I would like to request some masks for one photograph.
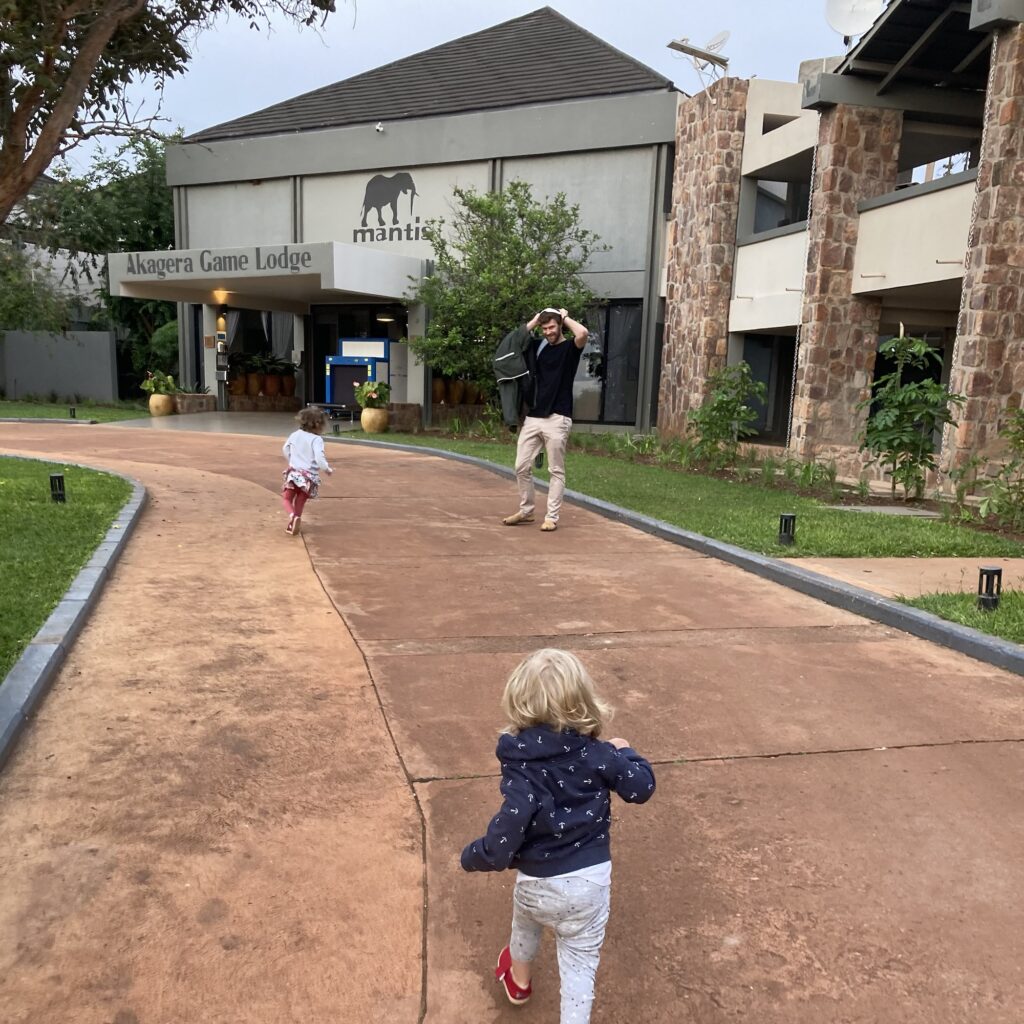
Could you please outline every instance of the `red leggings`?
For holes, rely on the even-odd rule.
[[[297,517],[301,517],[303,508],[308,498],[308,493],[290,483],[282,492],[282,496],[285,508],[288,513]]]

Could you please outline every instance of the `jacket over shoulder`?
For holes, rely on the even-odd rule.
[[[532,334],[524,324],[507,333],[498,346],[492,362],[502,406],[503,420],[507,426],[513,427],[518,424],[520,407],[532,388],[535,378],[531,355]]]

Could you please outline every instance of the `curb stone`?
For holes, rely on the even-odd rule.
[[[112,570],[127,543],[147,500],[147,492],[140,482],[122,474],[79,463],[14,456],[3,456],[28,461],[53,461],[66,466],[73,466],[121,478],[132,484],[132,494],[121,508],[104,537],[54,609],[0,685],[0,769],[4,765],[31,716],[48,689],[95,605]]]
[[[67,419],[36,417],[0,417],[0,422],[7,423],[23,423],[36,424],[40,423],[49,424],[77,424],[96,425],[101,421],[91,419],[65,418]]]
[[[565,498],[604,517],[627,524],[659,538],[697,551],[839,608],[947,647],[981,661],[1024,676],[1024,646],[957,624],[858,587],[806,569],[680,528],[673,525],[583,494],[566,489]],[[515,477],[512,469],[471,456],[423,446],[332,437],[334,443],[383,447],[412,453],[429,454],[472,465],[510,479]],[[546,490],[546,482],[536,480],[537,486]]]

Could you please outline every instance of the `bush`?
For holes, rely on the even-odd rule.
[[[755,433],[751,425],[757,418],[757,412],[748,403],[752,400],[764,401],[766,393],[765,384],[752,378],[749,364],[743,362],[714,372],[708,379],[710,387],[708,395],[703,404],[689,415],[689,425],[698,438],[694,451],[696,459],[713,469],[721,469],[734,465],[738,459],[740,440]]]
[[[930,363],[941,362],[941,356],[922,338],[900,336],[889,339],[879,347],[879,353],[891,357],[896,364],[893,371],[876,379],[870,396],[856,405],[859,410],[871,409],[861,439],[860,450],[870,451],[874,462],[881,464],[890,474],[893,499],[898,483],[903,485],[905,499],[923,494],[926,471],[935,469],[933,433],[953,421],[951,406],[964,403],[965,396],[953,394],[942,384],[932,379],[904,382],[903,373],[906,368],[927,369]]]
[[[1024,529],[1024,410],[1017,408],[999,433],[1008,443],[1010,458],[1000,468],[995,478],[985,485],[986,492],[980,503],[979,512],[982,517],[994,516],[1001,525],[1018,531]]]

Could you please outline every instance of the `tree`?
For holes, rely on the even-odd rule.
[[[888,340],[879,347],[879,353],[893,359],[895,369],[875,380],[871,395],[856,405],[859,410],[869,409],[869,414],[861,438],[860,450],[870,450],[874,460],[890,472],[892,495],[894,499],[898,482],[904,486],[904,499],[922,496],[926,471],[935,469],[934,435],[937,430],[954,421],[952,407],[966,402],[965,396],[951,393],[946,386],[931,378],[904,381],[904,371],[909,368],[925,370],[935,363],[941,363],[941,356],[922,338],[905,337],[901,335]]]
[[[70,313],[70,301],[53,279],[50,270],[29,250],[13,241],[0,241],[0,329],[61,332],[66,326]]]
[[[189,46],[199,32],[210,27],[219,15],[234,14],[247,18],[254,29],[278,12],[296,24],[313,25],[335,10],[335,0],[0,0],[0,225],[6,222],[17,204],[26,197],[32,185],[55,159],[86,139],[104,136],[133,137],[152,128],[156,115],[143,118],[129,107],[126,94],[130,84],[148,76],[159,89],[164,81],[183,71],[190,58]]]
[[[119,353],[138,377],[148,368],[172,372],[177,362],[177,343],[170,361],[165,346],[152,346],[153,333],[176,317],[176,304],[166,301],[111,297],[105,254],[120,251],[156,251],[174,248],[174,222],[172,192],[166,184],[165,159],[166,145],[177,140],[174,136],[157,138],[140,137],[123,144],[113,155],[98,153],[84,175],[74,176],[64,168],[57,170],[53,182],[26,201],[17,229],[25,238],[54,253],[62,252],[68,261],[68,276],[75,289],[84,293],[94,286],[94,298],[100,305],[98,321],[105,327],[120,329]]]
[[[490,393],[495,388],[491,362],[496,345],[508,330],[529,320],[538,310],[547,306],[567,308],[575,317],[594,302],[594,296],[579,276],[594,252],[604,250],[596,234],[581,227],[578,206],[568,204],[563,192],[545,203],[534,200],[529,184],[513,180],[501,193],[478,193],[472,189],[454,189],[456,208],[449,226],[443,219],[428,222],[426,229],[434,254],[434,272],[421,283],[414,299],[429,306],[430,318],[426,336],[410,340],[410,346],[421,360],[444,375],[469,378]]]

